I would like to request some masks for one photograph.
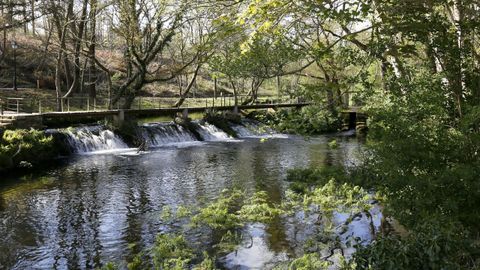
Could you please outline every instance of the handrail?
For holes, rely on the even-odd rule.
[[[32,113],[57,112],[55,111],[65,112],[88,111],[105,111],[115,109],[120,109],[120,103],[125,102],[122,98],[115,107],[110,106],[111,102],[110,98],[102,97],[98,98],[82,97],[52,98],[8,98],[2,98],[7,100],[7,106],[9,101],[14,101],[15,106],[14,111],[18,114],[21,112]],[[229,106],[235,105],[235,97],[225,95],[216,97],[186,98],[181,106],[175,107],[178,97],[138,97],[132,102],[131,109],[139,110],[146,109],[179,108],[211,108]],[[274,104],[287,103],[292,104],[301,102],[298,98],[293,98],[289,96],[261,96],[256,99],[257,104]],[[237,105],[241,105],[248,98],[252,97],[248,95],[237,95]]]

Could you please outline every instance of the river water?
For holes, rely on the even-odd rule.
[[[251,192],[262,190],[268,192],[271,202],[279,202],[288,184],[285,180],[287,170],[295,167],[328,166],[335,164],[347,165],[356,159],[355,155],[361,145],[355,137],[337,137],[338,148],[332,149],[327,146],[332,137],[322,136],[307,138],[292,136],[274,136],[267,139],[254,138],[215,140],[208,142],[191,141],[169,144],[138,154],[133,150],[108,151],[95,154],[74,155],[41,173],[36,173],[16,179],[1,179],[0,184],[0,269],[90,269],[99,267],[107,262],[112,261],[122,266],[139,251],[150,246],[153,242],[156,234],[162,231],[164,227],[160,218],[163,207],[167,205],[194,205],[214,199],[222,190],[237,187]],[[252,245],[224,258],[224,267],[232,269],[263,269],[273,262],[287,259],[294,251],[295,244],[281,224],[266,226],[256,224],[249,229],[254,237]]]

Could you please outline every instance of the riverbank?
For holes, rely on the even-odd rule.
[[[57,157],[61,150],[56,146],[53,138],[42,131],[32,129],[28,130],[21,129],[19,130],[0,130],[0,171],[3,172],[15,169],[25,170],[44,163]]]

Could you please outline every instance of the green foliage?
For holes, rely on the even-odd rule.
[[[137,254],[133,259],[132,261],[127,264],[127,266],[128,270],[139,270],[143,269],[144,265],[144,262],[142,256],[144,254]]]
[[[215,270],[215,259],[210,257],[205,251],[203,254],[204,260],[199,264],[193,267],[193,270]]]
[[[315,270],[328,269],[328,268],[330,264],[328,261],[321,260],[321,259],[318,254],[314,253],[315,254],[306,254],[301,257],[296,259],[292,262],[290,264],[288,269],[291,270]]]
[[[171,207],[167,205],[168,206],[163,207],[162,210],[161,215],[160,213],[160,218],[165,221],[172,219],[173,215]]]
[[[432,76],[426,73],[419,72],[412,77],[410,82],[402,84],[398,91],[408,91],[407,95],[396,93],[377,95],[372,95],[367,109],[370,121],[368,140],[370,154],[361,170],[365,180],[374,186],[383,196],[384,214],[392,216],[408,229],[409,234],[403,237],[385,236],[359,252],[355,260],[360,269],[474,269],[480,260],[478,245],[478,237],[480,217],[480,183],[477,178],[480,173],[480,137],[478,131],[478,106],[469,106],[461,119],[455,114],[457,109],[440,77]]]
[[[242,225],[240,217],[235,213],[239,209],[244,198],[244,194],[238,190],[234,190],[233,192],[229,193],[226,191],[224,191],[220,198],[215,201],[204,208],[200,209],[199,213],[192,217],[192,224],[196,226],[205,225],[213,229],[232,229],[238,227]]]
[[[161,215],[163,220],[172,223],[177,219],[189,218],[192,226],[187,229],[206,227],[220,234],[220,241],[214,247],[218,253],[227,253],[237,248],[242,241],[242,236],[240,230],[246,223],[259,222],[268,222],[282,214],[282,210],[271,206],[267,201],[267,194],[264,192],[258,192],[254,194],[250,200],[246,201],[244,192],[235,189],[231,191],[223,191],[219,198],[213,202],[195,211],[183,206],[178,207],[175,213],[169,206],[164,207]],[[211,270],[215,269],[214,264],[215,259],[210,257],[206,252],[201,256],[195,254],[183,235],[167,234],[159,234],[156,239],[155,243],[151,250],[152,262],[156,269],[190,269],[193,260],[203,257],[201,263],[195,265],[193,269],[204,270]],[[139,255],[132,260],[129,264],[129,269],[138,269],[145,266]]]
[[[396,235],[382,236],[369,246],[363,247],[355,254],[352,263],[356,264],[358,269],[466,269],[472,267],[472,264],[478,264],[478,257],[476,263],[471,254],[475,249],[478,256],[479,244],[467,238],[466,232],[455,224],[450,224],[448,220],[443,220],[440,222],[434,220],[419,224],[406,236],[400,237]]]
[[[244,204],[238,212],[239,218],[241,220],[252,222],[266,223],[270,222],[275,218],[279,216],[285,212],[283,210],[271,206],[268,202],[268,195],[265,191],[256,192],[249,200],[248,203]]]
[[[432,215],[444,216],[477,230],[480,217],[480,186],[478,179],[480,172],[480,160],[478,156],[480,150],[478,133],[472,131],[475,122],[468,124],[470,116],[463,119],[464,129],[456,127],[458,122],[449,114],[447,97],[441,93],[441,89],[431,91],[436,84],[431,82],[431,78],[420,77],[407,97],[389,96],[390,101],[385,103],[376,103],[369,110],[371,124],[369,136],[370,146],[373,151],[372,159],[367,161],[371,177],[378,179],[377,189],[387,195],[389,208],[402,223],[408,226],[415,224],[422,217],[428,218]]]
[[[179,235],[158,234],[156,240],[151,252],[152,254],[152,258],[155,269],[164,270],[182,270],[186,268],[194,256],[192,251],[189,247],[184,237]]]
[[[320,258],[320,247],[327,246],[321,242],[328,238],[328,241],[335,241],[331,226],[327,219],[332,217],[334,210],[353,215],[367,211],[370,207],[371,196],[359,187],[343,183],[348,176],[345,171],[337,168],[320,170],[295,170],[289,172],[289,179],[300,182],[307,182],[312,185],[301,194],[287,192],[282,203],[274,205],[268,201],[267,193],[263,191],[256,192],[247,198],[245,192],[235,189],[223,192],[216,200],[198,209],[189,209],[185,207],[178,207],[175,212],[169,207],[164,207],[162,213],[163,219],[171,224],[175,223],[175,219],[190,219],[190,226],[183,227],[184,230],[202,230],[209,229],[212,233],[211,253],[216,255],[227,254],[239,248],[246,238],[244,228],[246,224],[257,223],[268,224],[278,218],[289,216],[294,217],[296,213],[303,212],[307,215],[320,217],[329,224],[315,223],[316,233],[310,244],[305,243],[305,250],[309,250],[305,255],[297,259],[293,259],[287,269],[326,269],[331,263]],[[215,269],[215,258],[210,257],[206,252],[199,254],[193,251],[196,244],[188,242],[184,234],[159,234],[150,252],[154,269],[187,269],[210,270]],[[142,269],[151,265],[143,261],[140,253],[128,265],[129,269]],[[298,221],[305,226],[313,226],[306,218]],[[314,246],[317,253],[311,253]],[[336,181],[333,177],[338,177]]]
[[[331,140],[328,144],[329,148],[335,149],[338,148],[338,145],[336,140],[334,139],[335,140]]]
[[[119,269],[114,263],[110,262],[106,264],[99,269],[101,270],[115,270]]]
[[[266,36],[257,36],[248,43],[243,43],[248,37],[240,33],[241,29],[237,28],[237,32],[233,32],[237,37],[234,42],[226,44],[223,52],[215,55],[210,59],[210,66],[213,71],[226,77],[235,78],[246,78],[267,79],[282,73],[285,66],[301,57],[299,51],[295,49],[293,45],[279,36],[270,37]]]
[[[292,169],[287,172],[287,181],[291,182],[290,189],[296,192],[301,193],[305,193],[310,190],[311,187],[321,186],[326,184],[330,179],[333,179],[339,183],[351,182],[350,177],[347,173],[343,167],[329,166],[330,167],[319,168],[297,169]]]
[[[188,217],[192,212],[190,211],[192,210],[187,207],[183,206],[179,206],[176,211],[176,217],[179,218],[183,218]]]
[[[18,129],[20,130],[5,130],[0,140],[0,170],[4,170],[24,163],[36,165],[44,161],[54,158],[58,152],[54,144],[53,138],[51,136],[47,136],[44,132],[32,129],[30,130]]]
[[[282,110],[274,114],[256,114],[254,118],[272,127],[276,130],[283,132],[306,135],[320,134],[328,132],[338,131],[341,127],[341,120],[338,114],[330,112],[325,108],[317,106],[308,106],[298,110]]]
[[[245,224],[255,222],[267,223],[276,217],[280,216],[283,212],[282,210],[271,206],[268,201],[267,193],[263,191],[257,192],[247,201],[245,199],[245,194],[237,189],[230,192],[224,191],[222,195],[214,202],[199,210],[197,214],[193,216],[191,220],[193,225],[198,226],[206,226],[212,229],[232,230],[233,229],[240,228]]]
[[[345,183],[341,185],[337,184],[333,178],[328,183],[322,186],[315,188],[310,195],[311,196],[304,197],[304,205],[318,205],[323,213],[330,213],[333,211],[349,211],[353,213],[362,212],[368,210],[371,205],[369,202],[371,198],[365,190],[357,186],[352,186],[349,184]]]

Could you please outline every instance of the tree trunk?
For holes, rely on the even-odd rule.
[[[276,76],[276,80],[277,94],[277,99],[278,101],[276,102],[279,102],[281,95],[281,83],[280,76]]]
[[[71,85],[70,89],[65,95],[66,98],[75,92],[79,92],[80,87],[79,87],[81,71],[80,59],[80,55],[82,47],[83,40],[83,36],[85,32],[85,28],[87,15],[87,8],[88,0],[84,0],[83,2],[81,18],[78,24],[78,30],[77,28],[77,24],[73,23],[71,25],[72,31],[75,35],[75,43],[73,77],[73,81]]]
[[[36,34],[35,16],[35,0],[30,0],[31,8],[31,13],[32,21],[31,19],[32,29],[32,35],[35,36]]]
[[[28,21],[27,14],[27,1],[25,0],[23,0],[22,5],[22,13],[24,22],[23,25],[23,30],[25,35],[26,35],[28,31],[27,22]]]
[[[329,74],[322,64],[318,61],[317,60],[317,65],[319,66],[323,73],[325,78],[326,85],[327,85],[326,89],[327,107],[330,113],[335,114],[336,114],[336,109],[334,95],[332,87],[333,83],[333,82]]]
[[[217,95],[218,87],[217,83],[217,79],[215,76],[214,81],[214,89],[213,98],[216,99]]]
[[[90,34],[89,55],[90,66],[89,67],[89,76],[90,76],[88,92],[90,98],[96,98],[96,79],[97,81],[96,72],[95,58],[96,48],[96,26],[97,4],[97,0],[90,0],[90,9],[91,7],[90,16]]]
[[[465,57],[464,46],[465,40],[464,38],[465,34],[462,28],[463,20],[464,18],[463,5],[460,0],[454,0],[451,9],[453,23],[456,30],[456,33],[458,52],[458,77],[455,81],[454,91],[456,98],[458,116],[461,118],[463,116],[462,107],[462,103],[463,95],[466,91],[466,76]]]
[[[57,103],[57,111],[60,111],[62,106],[61,101],[62,103],[62,93],[61,86],[60,71],[62,64],[64,56],[64,51],[62,48],[65,46],[66,28],[67,25],[65,24],[64,28],[60,30],[62,34],[60,38],[60,44],[61,44],[60,48],[58,52],[56,65],[55,70],[55,84]]]
[[[175,103],[174,107],[180,107],[184,102],[190,90],[194,85],[196,81],[197,76],[201,66],[201,64],[199,63],[196,68],[193,74],[193,76],[187,87],[184,92],[181,96],[179,100]]]
[[[231,77],[232,76],[229,76],[229,80],[230,80],[233,91],[234,97],[234,106],[237,106],[238,105],[237,90],[237,89],[233,80]]]
[[[2,59],[5,56],[6,52],[6,45],[7,35],[6,24],[4,20],[2,27],[3,29],[3,50]],[[3,4],[1,7],[1,12],[2,18],[5,18],[5,8]]]
[[[65,78],[66,85],[70,85],[71,80],[72,82],[71,75],[70,63],[65,55],[64,55],[67,50],[66,44],[67,32],[67,28],[70,22],[68,21],[71,16],[70,12],[73,10],[69,7],[73,5],[73,0],[68,3],[67,13],[65,16],[61,16],[58,12],[59,8],[52,3],[49,9],[52,10],[52,14],[53,22],[57,31],[57,34],[60,46],[59,50],[61,51],[61,56],[60,58],[60,51],[58,57],[57,55],[57,59],[59,59],[63,62],[56,68],[56,76],[61,76],[60,70],[61,70],[60,66],[63,65],[63,74]],[[62,17],[65,19],[62,22]],[[60,78],[57,80],[61,82]]]

